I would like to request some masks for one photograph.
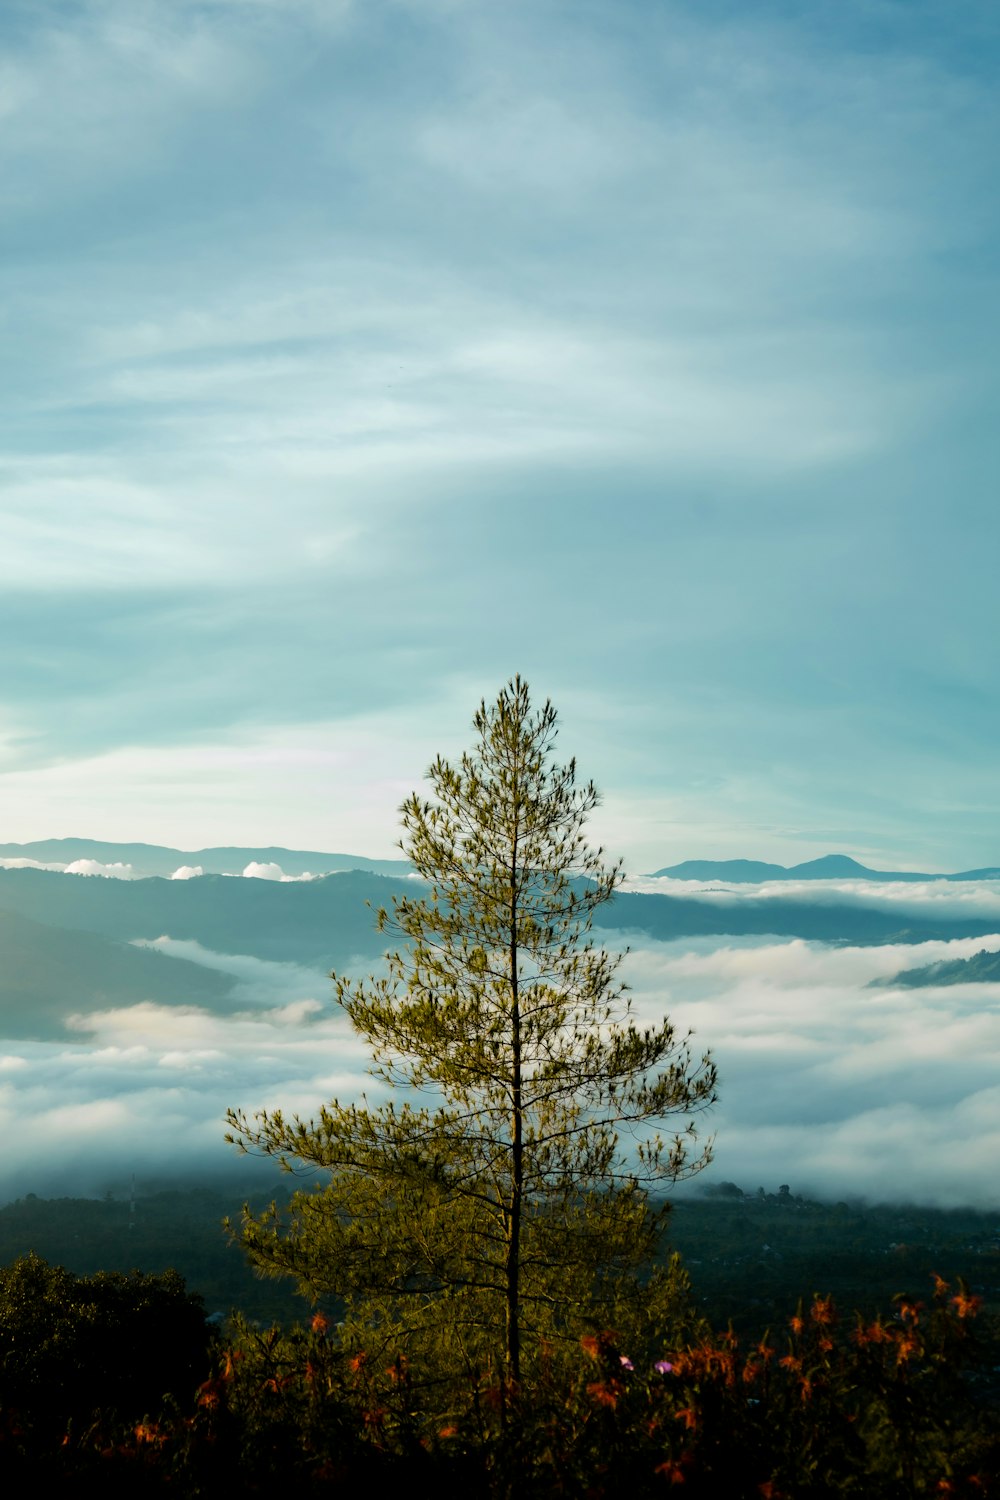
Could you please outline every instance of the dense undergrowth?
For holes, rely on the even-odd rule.
[[[924,1297],[900,1296],[881,1318],[840,1316],[830,1297],[813,1296],[767,1338],[746,1340],[688,1321],[683,1334],[642,1350],[622,1346],[613,1330],[596,1331],[568,1349],[541,1349],[523,1390],[512,1389],[486,1369],[412,1368],[402,1355],[387,1357],[346,1342],[322,1315],[288,1330],[235,1323],[222,1338],[178,1278],[105,1275],[83,1279],[29,1256],[0,1274],[0,1473],[15,1494],[50,1480],[80,1491],[91,1483],[104,1495],[260,1496],[292,1482],[307,1493],[334,1493],[347,1486],[427,1483],[435,1494],[599,1497],[661,1495],[798,1500],[826,1497],[990,1496],[1000,1493],[1000,1417],[993,1398],[995,1351],[978,1303],[963,1283],[934,1279]]]

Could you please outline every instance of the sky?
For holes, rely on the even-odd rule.
[[[64,836],[393,853],[399,803],[438,752],[455,756],[470,743],[472,711],[517,671],[561,712],[561,746],[605,794],[593,833],[636,874],[692,857],[752,857],[793,863],[838,849],[883,868],[956,869],[1000,863],[995,490],[1000,13],[989,0],[759,0],[504,0],[6,0],[0,22],[0,841]]]

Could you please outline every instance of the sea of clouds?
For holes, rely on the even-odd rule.
[[[627,879],[624,890],[692,899],[723,907],[766,909],[768,905],[791,903],[802,905],[856,906],[928,919],[996,919],[1000,928],[1000,880],[951,881],[939,878],[922,881],[876,881],[860,879],[803,880],[776,880],[757,884],[679,880],[669,877],[643,876]]]
[[[908,989],[883,983],[901,970],[1000,946],[1000,922],[995,938],[856,947],[771,938],[701,938],[659,942],[621,935],[632,947],[622,966],[638,1022],[655,1024],[668,1013],[681,1039],[691,1029],[694,1059],[709,1048],[719,1069],[719,1103],[698,1121],[702,1139],[715,1136],[715,1160],[701,1181],[733,1180],[749,1192],[788,1183],[796,1193],[828,1197],[1000,1207],[995,1165],[1000,1153],[1000,984],[971,984]],[[368,1052],[333,1003],[329,976],[294,964],[212,953],[193,943],[161,938],[152,946],[233,975],[239,1010],[224,1017],[196,1007],[145,1003],[75,1015],[62,1041],[0,1041],[0,1121],[7,1147],[0,1170],[0,1200],[28,1191],[50,1193],[102,1192],[128,1182],[230,1170],[238,1160],[223,1140],[226,1108],[273,1109],[310,1116],[328,1099],[385,1098],[384,1086],[367,1074]]]
[[[625,965],[638,1018],[652,1024],[667,1011],[680,1034],[692,1029],[695,1056],[710,1047],[719,1070],[719,1103],[703,1123],[716,1134],[715,1159],[707,1180],[733,1180],[747,1191],[788,1182],[795,1192],[827,1197],[992,1206],[1000,1204],[995,1165],[1000,1149],[1000,984],[965,984],[911,989],[884,983],[900,971],[945,959],[968,958],[984,947],[1000,947],[1000,936],[874,947],[832,947],[800,940],[752,939],[699,940],[646,944],[630,953]]]

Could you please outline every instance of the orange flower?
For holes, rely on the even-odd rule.
[[[690,1406],[675,1412],[675,1419],[684,1422],[685,1426],[688,1430],[694,1429],[697,1425],[698,1421],[698,1414],[696,1408]]]
[[[439,1430],[438,1436],[443,1439],[452,1438],[458,1436],[459,1427],[452,1425],[447,1425]]]
[[[328,1319],[321,1313],[317,1312],[313,1317],[310,1325],[313,1332],[323,1336],[328,1332],[330,1324]]]
[[[587,1391],[593,1401],[597,1404],[606,1406],[615,1409],[623,1388],[615,1381],[608,1382],[595,1382],[588,1384]]]
[[[835,1322],[835,1314],[832,1296],[822,1298],[817,1295],[814,1300],[810,1313],[813,1323],[820,1325],[829,1325]]]
[[[684,1484],[686,1480],[683,1471],[678,1465],[668,1460],[656,1466],[654,1473],[672,1484]]]
[[[936,1298],[945,1298],[950,1290],[950,1284],[943,1280],[938,1274],[933,1273],[934,1289],[934,1294]]]
[[[894,1334],[882,1324],[879,1319],[866,1327],[859,1324],[852,1334],[854,1340],[861,1348],[870,1343],[875,1344],[894,1342]]]
[[[959,1293],[951,1299],[960,1319],[970,1318],[976,1316],[982,1304],[982,1297]]]
[[[614,1330],[605,1330],[595,1335],[584,1335],[580,1341],[584,1352],[590,1357],[596,1360],[607,1358],[612,1354],[617,1343],[618,1335]]]
[[[804,1321],[801,1316],[795,1315],[790,1320],[790,1326],[793,1333],[797,1335],[802,1334],[804,1327]]]

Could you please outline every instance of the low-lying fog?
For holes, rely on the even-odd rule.
[[[865,947],[836,947],[770,938],[652,940],[621,935],[633,947],[624,964],[638,1020],[655,1021],[668,1012],[681,1034],[691,1027],[696,1055],[710,1047],[718,1064],[720,1103],[699,1122],[703,1135],[716,1135],[715,1161],[704,1180],[733,1180],[749,1191],[788,1182],[796,1194],[997,1206],[1000,1199],[994,1166],[1000,1154],[1000,985],[979,983],[920,988],[868,987],[906,969],[1000,945],[998,937]],[[128,1182],[225,1171],[236,1159],[223,1141],[225,1108],[276,1108],[308,1115],[327,1099],[384,1098],[384,1089],[366,1075],[367,1053],[333,1004],[327,975],[294,965],[208,952],[194,943],[162,939],[155,946],[235,975],[241,1009],[234,1015],[144,1003],[74,1016],[62,1042],[0,1042],[0,1124],[7,1147],[0,1170],[0,1201],[30,1191],[42,1194],[100,1193]]]

